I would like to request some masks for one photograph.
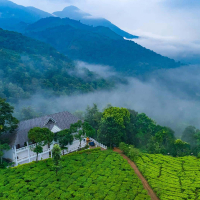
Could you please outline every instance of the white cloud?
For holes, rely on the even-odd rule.
[[[200,122],[200,105],[199,98],[200,91],[199,87],[200,81],[199,77],[200,71],[200,66],[187,66],[181,68],[166,70],[153,75],[148,80],[144,81],[133,78],[129,78],[129,85],[119,85],[115,90],[109,91],[102,91],[85,94],[81,94],[73,96],[50,97],[46,97],[42,94],[35,95],[31,99],[20,102],[19,106],[22,107],[27,106],[31,106],[42,112],[54,113],[60,111],[67,110],[71,112],[78,110],[85,110],[86,106],[95,103],[102,109],[110,102],[113,106],[124,107],[134,109],[139,112],[144,112],[150,117],[157,121],[158,124],[168,126],[174,129],[179,136],[187,125],[193,125],[200,129],[199,120]]]

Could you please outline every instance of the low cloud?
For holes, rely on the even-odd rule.
[[[175,39],[177,38],[169,37],[163,37],[157,36],[159,37],[147,36],[142,36],[138,39],[134,39],[133,41],[140,45],[152,50],[164,56],[166,56],[176,60],[177,61],[181,61],[182,63],[191,64],[199,64],[200,62],[200,41],[190,41],[186,40],[186,41]]]
[[[117,74],[112,67],[103,65],[99,65],[89,64],[85,62],[80,61],[76,61],[75,64],[81,74],[84,70],[84,69],[88,69],[89,71],[93,72],[99,76],[104,78],[108,78],[113,76],[117,76]]]
[[[177,135],[180,136],[184,128],[189,125],[193,125],[199,128],[200,114],[200,93],[199,86],[200,82],[199,78],[200,70],[200,66],[186,66],[181,68],[162,71],[159,71],[153,74],[150,79],[143,81],[133,78],[129,78],[129,85],[118,85],[117,89],[110,91],[102,91],[86,94],[71,96],[64,96],[47,98],[40,94],[35,95],[30,99],[25,101],[21,101],[17,107],[17,109],[26,106],[31,106],[41,113],[46,114],[58,112],[66,110],[73,112],[77,110],[84,110],[88,105],[92,106],[95,102],[102,110],[107,104],[111,103],[113,106],[124,107],[136,110],[140,113],[144,112],[150,117],[154,119],[158,124],[170,127],[175,130]]]

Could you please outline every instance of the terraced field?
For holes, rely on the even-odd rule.
[[[195,157],[191,156],[184,157],[180,158],[176,158],[169,156],[149,154],[142,154],[142,156],[135,160],[135,164],[136,163],[140,171],[144,176],[152,188],[156,193],[160,200],[200,200],[200,160]]]
[[[124,199],[139,200],[150,200],[150,199],[140,180],[134,172],[130,165],[117,153],[110,151],[91,150],[91,151],[80,154],[63,156],[61,163],[62,167],[57,176],[52,167],[52,160],[50,159],[38,162],[39,163],[31,163],[16,167],[4,170],[0,170],[0,199],[5,200],[16,200],[20,199],[27,200],[37,200],[41,199],[52,200],[61,199],[88,200],[92,199],[99,200],[120,200]]]

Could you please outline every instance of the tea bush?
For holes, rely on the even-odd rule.
[[[61,199],[90,200],[94,199],[97,200],[119,200],[123,199],[140,200],[150,200],[146,190],[144,190],[142,183],[136,175],[130,165],[118,154],[112,151],[100,151],[100,149],[95,149],[72,153],[72,154],[63,156],[61,163],[62,167],[58,173],[58,177],[52,167],[52,160],[50,159],[44,160],[37,163],[34,162],[8,169],[0,170],[0,199],[5,200],[16,200],[20,199],[27,200],[38,200],[42,199],[51,200]]]
[[[169,156],[165,156],[160,154],[141,154],[137,158],[132,156],[132,159],[136,164],[141,172],[148,182],[152,188],[156,193],[160,200],[196,200],[200,199],[200,160],[194,156],[178,157],[177,158]]]

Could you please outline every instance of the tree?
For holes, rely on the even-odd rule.
[[[57,177],[57,173],[60,167],[59,164],[60,164],[61,156],[61,149],[59,145],[57,144],[55,144],[52,150],[52,157],[54,164],[54,166],[56,170],[56,175]]]
[[[13,116],[14,107],[10,106],[11,105],[4,100],[5,99],[0,98],[0,156],[1,160],[0,162],[2,166],[3,150],[9,150],[10,148],[8,144],[7,143],[9,142],[9,138],[13,137],[9,134],[13,134],[15,129],[18,127],[18,120],[14,117]],[[1,137],[3,135],[5,136],[3,140]]]
[[[18,127],[18,123],[19,121],[14,117],[13,116],[14,107],[10,106],[9,103],[7,103],[4,99],[0,98],[0,127],[1,125],[0,132],[0,136],[5,133],[5,134],[8,133],[13,133],[14,130]]]
[[[156,132],[156,128],[157,128],[155,121],[154,121],[147,116],[146,114],[142,113],[137,115],[134,126],[136,133],[137,143],[137,147],[141,147],[146,148],[147,144],[147,141],[150,140],[151,136],[154,136]]]
[[[41,113],[37,113],[33,108],[29,106],[30,107],[23,107],[20,111],[19,116],[20,118],[18,119],[22,120],[26,120],[38,117],[42,114]]]
[[[1,157],[0,163],[2,166],[3,162],[3,155],[4,155],[3,151],[5,150],[9,150],[10,148],[10,146],[6,143],[4,144],[0,144],[0,159]]]
[[[136,134],[137,134],[135,127],[136,119],[136,118],[138,114],[136,111],[128,109],[128,110],[130,113],[130,123],[126,125],[126,137],[124,142],[128,144],[131,144],[136,146],[138,141],[137,140]]]
[[[43,150],[42,146],[46,146],[45,145],[50,143],[52,142],[54,138],[54,134],[47,128],[46,128],[35,127],[31,129],[28,133],[28,137],[31,142],[36,143],[36,147],[32,149],[34,150],[33,151],[37,154],[36,161],[38,161],[38,155],[40,152],[41,154]]]
[[[68,148],[66,147],[68,144],[72,144],[72,143],[74,139],[74,138],[71,131],[69,130],[71,129],[66,129],[64,130],[63,130],[55,134],[55,141],[57,141],[58,139],[59,143],[59,144],[61,148],[62,151],[63,149],[63,156],[64,154],[64,150]]]
[[[177,139],[174,144],[175,145],[176,153],[177,156],[184,156],[189,155],[190,151],[190,145],[189,144],[185,142],[180,139]]]
[[[127,126],[130,122],[130,113],[126,108],[110,107],[106,109],[105,109],[102,116],[100,126],[98,132],[98,138],[100,141],[101,142],[111,147],[114,145],[119,145],[120,142],[124,141],[127,137],[126,132],[126,128]]]
[[[198,144],[197,143],[195,135],[199,130],[197,129],[193,126],[188,126],[188,128],[187,126],[183,132],[182,137],[181,139],[186,142],[190,144],[192,146],[190,147],[194,147]]]
[[[79,139],[80,145],[79,145],[81,149],[81,143],[83,139],[84,135],[84,134],[82,130],[79,130],[77,134],[76,133],[75,137],[78,141]]]
[[[83,122],[80,120],[76,123],[71,125],[70,128],[70,132],[73,133],[77,133],[74,137],[80,141],[80,148],[81,146],[81,142],[84,136],[85,137],[93,137],[93,136],[95,133],[95,129],[91,126],[90,125],[88,122]]]
[[[93,107],[89,107],[89,106],[86,108],[85,121],[89,123],[96,131],[96,133],[94,137],[96,138],[97,134],[97,129],[98,131],[100,123],[102,115],[102,114],[99,110],[96,104],[93,104]]]
[[[79,118],[77,119],[84,120],[85,116],[84,118],[84,112],[79,110],[76,111],[72,114],[75,115],[77,117]]]

